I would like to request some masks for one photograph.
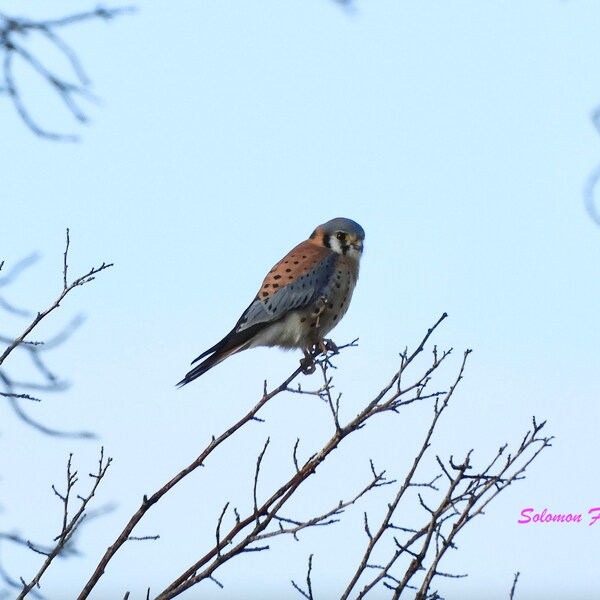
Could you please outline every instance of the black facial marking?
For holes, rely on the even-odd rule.
[[[323,237],[323,243],[325,247],[330,248],[331,248],[331,245],[330,234],[325,234]]]

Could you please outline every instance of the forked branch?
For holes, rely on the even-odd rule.
[[[88,432],[66,433],[52,429],[32,419],[22,407],[20,401],[39,401],[38,392],[62,391],[67,386],[50,369],[45,362],[44,353],[65,342],[80,323],[81,318],[75,318],[55,336],[42,342],[30,339],[31,335],[41,322],[58,309],[64,299],[76,288],[93,281],[98,274],[112,266],[112,264],[103,263],[98,267],[92,268],[86,273],[72,280],[68,280],[68,256],[70,244],[70,234],[67,228],[65,250],[63,255],[62,276],[62,288],[53,302],[46,308],[36,313],[32,319],[29,312],[21,308],[17,308],[3,297],[0,301],[0,308],[20,318],[27,318],[31,319],[19,335],[13,336],[0,335],[0,344],[5,345],[0,355],[0,393],[0,397],[6,398],[17,416],[29,425],[48,435],[74,437],[94,437]],[[29,381],[24,382],[11,375],[6,365],[9,358],[17,350],[27,354],[37,375],[41,376],[42,382]],[[0,288],[12,284],[21,272],[33,263],[36,258],[34,255],[22,261],[0,280]]]
[[[16,66],[19,62],[27,67],[47,84],[48,89],[59,98],[74,119],[82,123],[88,120],[86,113],[79,105],[79,99],[96,100],[91,91],[91,82],[84,69],[76,51],[68,45],[60,32],[62,28],[92,20],[109,20],[134,11],[134,7],[108,8],[99,7],[93,10],[79,13],[55,19],[35,19],[13,16],[0,12],[0,58],[1,68],[0,93],[4,93],[9,97],[21,119],[32,132],[43,138],[60,141],[77,141],[77,136],[57,133],[41,126],[34,118],[17,81]],[[50,44],[50,48],[63,58],[70,67],[70,73],[65,77],[60,76],[57,71],[51,68],[44,56],[34,53],[31,48],[30,39],[38,35]]]
[[[24,583],[23,587],[16,600],[23,600],[29,592],[38,586],[42,577],[56,558],[62,553],[70,542],[87,515],[88,506],[92,500],[113,459],[104,457],[104,449],[101,448],[97,471],[89,474],[93,481],[90,491],[84,496],[74,493],[78,480],[78,473],[72,468],[72,453],[69,457],[67,464],[66,488],[64,492],[60,492],[53,486],[54,495],[59,498],[63,506],[62,513],[62,525],[59,533],[54,539],[54,545],[48,550],[42,549],[31,544],[28,546],[37,553],[47,556],[39,570],[28,583]],[[79,507],[72,514],[73,504],[79,501]]]

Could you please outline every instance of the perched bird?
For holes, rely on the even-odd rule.
[[[324,353],[329,349],[335,350],[335,345],[324,338],[342,318],[347,311],[357,280],[365,233],[362,227],[354,221],[346,218],[335,218],[317,227],[307,240],[300,243],[272,268],[265,278],[256,296],[228,335],[195,359],[191,364],[204,360],[187,373],[177,385],[182,386],[191,382],[231,355],[255,346],[277,346],[289,349],[301,348],[306,356],[302,363],[307,373],[314,369],[312,354],[319,349]]]

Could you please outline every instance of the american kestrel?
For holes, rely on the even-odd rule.
[[[231,355],[255,346],[277,346],[288,349],[299,348],[304,351],[305,359],[302,364],[309,370],[312,363],[312,354],[319,349],[324,353],[334,344],[327,345],[324,338],[342,318],[347,311],[357,280],[365,233],[362,227],[354,221],[346,218],[335,218],[317,227],[307,240],[300,243],[272,268],[265,278],[256,296],[228,335],[195,359],[192,364],[204,358],[202,362],[189,371],[177,385],[182,386],[189,383]]]

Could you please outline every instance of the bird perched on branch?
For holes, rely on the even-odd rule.
[[[277,346],[288,349],[299,348],[303,350],[305,357],[302,363],[306,373],[314,370],[314,356],[319,350],[325,354],[329,350],[336,350],[335,344],[324,338],[342,318],[347,311],[357,280],[365,233],[362,227],[354,221],[346,218],[335,218],[317,227],[307,240],[300,243],[272,268],[265,278],[255,298],[242,315],[230,333],[195,359],[192,364],[205,359],[187,373],[177,385],[182,386],[191,382],[231,355],[255,346]]]

